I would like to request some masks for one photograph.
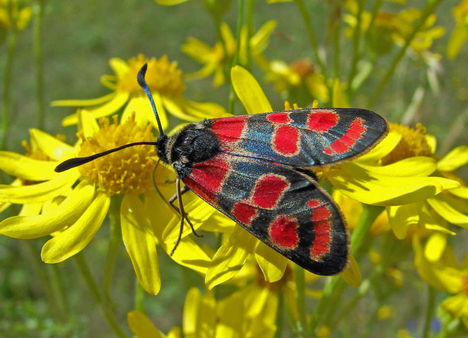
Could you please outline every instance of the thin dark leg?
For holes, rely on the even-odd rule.
[[[181,220],[180,224],[179,233],[175,244],[174,247],[170,253],[170,256],[174,255],[173,254],[180,242],[183,230],[184,219],[185,217],[182,205],[181,194],[180,181],[177,177],[176,182],[176,195],[178,202],[179,212],[181,217],[180,220]],[[172,206],[172,203],[168,203],[171,204]]]
[[[182,203],[182,208],[183,215],[185,219],[188,223],[190,225],[191,229],[195,236],[200,237],[204,237],[196,232],[192,223],[185,212],[183,208],[183,204]],[[176,211],[181,215],[180,212],[180,207],[178,210],[172,203],[177,199],[178,199],[177,193],[176,192],[168,201],[169,205]],[[180,196],[189,191],[191,189],[186,186],[184,186],[180,192]]]

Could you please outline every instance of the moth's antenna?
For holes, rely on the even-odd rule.
[[[144,91],[148,98],[151,104],[154,114],[156,118],[160,135],[160,137],[165,135],[164,134],[163,129],[160,121],[154,101],[150,90],[145,80],[145,76],[147,69],[147,63],[145,63],[139,71],[137,76],[137,80],[139,84]]]
[[[75,167],[82,165],[98,158],[120,150],[130,147],[140,145],[157,145],[157,142],[135,142],[118,147],[99,153],[90,156],[84,157],[78,157],[69,159],[59,164],[55,169],[56,172],[62,172]]]

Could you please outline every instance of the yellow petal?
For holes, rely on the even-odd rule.
[[[216,286],[228,280],[238,273],[246,261],[249,254],[253,252],[256,242],[255,237],[250,234],[239,226],[235,228],[228,241],[221,245],[212,259],[212,263],[206,274],[205,281],[206,287],[210,290]]]
[[[145,126],[149,122],[157,128],[157,122],[151,106],[150,102],[147,98],[142,96],[132,97],[129,101],[124,111],[121,119],[121,123],[126,122],[130,117],[135,116],[135,120],[140,124]],[[169,123],[165,111],[162,107],[160,96],[157,92],[152,96],[154,96],[155,103],[159,118],[161,122],[163,129],[167,128]]]
[[[436,162],[433,158],[420,156],[421,157],[412,157],[408,158],[383,166],[373,166],[362,163],[359,164],[360,166],[373,173],[390,176],[390,177],[397,176],[401,177],[416,176],[428,176],[434,172],[437,169]]]
[[[109,64],[115,74],[116,74],[118,78],[121,78],[125,76],[128,72],[130,68],[127,63],[127,62],[119,58],[111,58],[109,62]]]
[[[438,232],[431,235],[426,243],[424,253],[425,257],[431,262],[438,262],[445,250],[447,244],[447,240],[446,235]]]
[[[468,187],[464,186],[462,186],[457,188],[451,189],[450,188],[449,193],[458,197],[462,199],[468,199]]]
[[[216,301],[213,294],[209,292],[202,296],[199,290],[195,288],[192,288],[188,291],[184,306],[183,327],[185,337],[214,337],[217,316],[215,315],[216,311]]]
[[[105,194],[99,192],[91,204],[77,221],[67,229],[45,243],[41,251],[42,260],[46,263],[59,263],[76,254],[86,247],[88,243],[92,240],[95,234],[100,227],[108,211],[110,203],[110,198]]]
[[[468,216],[462,213],[455,208],[451,205],[449,197],[441,194],[433,198],[428,199],[427,201],[432,208],[442,217],[450,223],[466,228],[468,227]]]
[[[465,321],[468,316],[468,297],[465,293],[461,293],[454,296],[448,298],[442,302],[441,307],[451,314],[454,318],[463,318]]]
[[[347,196],[366,204],[379,205],[385,206],[407,204],[417,202],[433,196],[444,190],[458,187],[459,183],[453,180],[440,177],[402,177],[386,175],[381,175],[365,169],[355,162],[350,162],[343,165],[342,169],[337,170],[335,174],[334,169],[327,176],[334,187]],[[396,170],[408,170],[407,166],[393,168]]]
[[[38,147],[38,148],[49,157],[54,160],[61,160],[65,158],[74,156],[76,150],[71,146],[44,132],[38,129],[31,129],[30,131],[31,143]]]
[[[346,283],[353,287],[357,287],[361,285],[362,278],[361,275],[360,271],[359,266],[353,255],[349,255],[349,262],[347,266],[343,272],[339,275],[346,281]]]
[[[452,150],[438,162],[438,169],[441,171],[453,171],[468,163],[468,146],[465,145],[457,147]]]
[[[411,204],[402,205],[396,206],[391,206],[387,208],[388,216],[393,231],[396,237],[400,240],[406,238],[408,230],[412,226],[419,224],[419,217],[420,203],[413,203]]]
[[[176,5],[187,1],[189,0],[155,0],[159,5],[169,6]]]
[[[275,20],[271,20],[263,24],[260,28],[250,39],[250,43],[253,53],[257,54],[263,52],[266,48],[268,44],[271,35],[275,29],[277,24]]]
[[[88,110],[92,115],[96,119],[115,113],[118,110],[126,103],[130,95],[128,92],[116,92],[112,99],[106,103],[102,105],[97,108],[88,108]],[[78,123],[78,113],[74,113],[66,117],[62,121],[62,126],[68,126],[73,125]]]
[[[187,101],[189,101],[182,98],[175,99],[164,96],[161,96],[161,101],[167,112],[176,117],[180,119],[185,120],[196,122],[204,118],[201,114],[198,116],[189,115],[184,106]]]
[[[94,195],[94,187],[82,181],[61,204],[45,213],[44,212],[40,215],[28,216],[14,216],[6,219],[0,222],[0,234],[10,237],[25,239],[36,238],[48,235],[65,227],[73,224],[84,212],[88,207],[91,202]]]
[[[31,185],[15,187],[4,185],[0,185],[0,202],[7,202],[20,204],[29,203],[35,203],[47,201],[63,193],[71,187],[80,175],[77,169],[73,169],[57,175],[51,180]]]
[[[33,216],[38,215],[41,211],[43,204],[41,203],[37,203],[35,204],[24,204],[22,207],[20,213],[19,211],[19,216]]]
[[[155,238],[151,231],[144,215],[143,203],[139,200],[138,196],[127,194],[123,198],[120,211],[122,234],[123,240],[131,261],[138,280],[144,289],[150,294],[154,295],[158,294],[161,284],[159,273],[159,269]]]
[[[96,120],[89,111],[82,109],[78,111],[78,120],[79,128],[83,133],[84,138],[89,138],[93,136],[98,132],[100,128]]]
[[[447,45],[447,56],[452,59],[456,57],[458,54],[464,42],[468,40],[468,32],[465,25],[463,24],[457,24],[457,25],[452,34]]]
[[[390,132],[383,140],[367,153],[363,155],[358,157],[355,161],[360,163],[369,162],[375,162],[381,159],[387,155],[397,146],[403,136],[394,132]]]
[[[97,98],[92,99],[76,100],[58,100],[52,101],[51,106],[55,107],[58,106],[63,106],[82,107],[99,105],[109,101],[115,96],[115,93],[110,93],[110,94]]]
[[[191,101],[187,100],[184,107],[190,115],[197,116],[201,116],[204,118],[213,118],[229,116],[229,115],[222,106],[215,103],[207,102],[199,102]]]
[[[205,274],[211,264],[211,259],[209,255],[193,240],[189,238],[182,238],[177,248],[174,252],[171,258],[179,264],[201,273]],[[173,248],[172,244],[169,248],[164,242],[160,244],[166,252],[170,252]]]
[[[12,152],[0,151],[0,170],[2,170],[6,173],[12,176],[27,180],[36,181],[42,181],[50,179],[54,176],[57,176],[54,170],[58,163],[59,162],[45,161],[38,160],[15,153]]]
[[[255,250],[255,257],[258,264],[262,271],[266,281],[270,283],[276,282],[282,278],[284,274],[287,264],[287,259],[277,252],[262,242],[259,242]]]
[[[163,338],[163,336],[146,315],[138,311],[134,310],[127,314],[127,321],[130,329],[134,335],[138,338]]]
[[[212,58],[212,47],[197,39],[192,37],[188,37],[186,42],[181,46],[181,50],[188,55],[196,60],[201,63],[205,63],[209,62]]]
[[[231,70],[231,77],[233,86],[239,99],[242,103],[247,111],[248,114],[271,112],[272,110],[271,106],[263,91],[258,83],[252,75],[245,69],[240,66],[234,66]]]

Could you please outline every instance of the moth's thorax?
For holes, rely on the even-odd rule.
[[[158,155],[162,161],[169,164],[174,168],[181,179],[190,174],[192,166],[197,163],[209,160],[220,152],[220,147],[218,139],[214,133],[210,129],[211,123],[207,121],[191,124],[187,126],[179,132],[169,137],[164,136],[159,139],[157,147]]]

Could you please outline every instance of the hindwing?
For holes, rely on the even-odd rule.
[[[383,118],[371,111],[363,109],[346,108],[312,109],[307,108],[287,111],[222,118],[210,120],[210,128],[218,136],[222,150],[234,155],[247,156],[297,167],[305,168],[330,164],[351,158],[372,148],[387,132],[387,123]]]
[[[289,166],[229,154],[221,152],[209,160],[194,164],[190,174],[182,180],[189,188],[214,207],[232,219],[256,237],[286,257],[311,272],[322,275],[338,274],[346,266],[348,251],[348,235],[343,218],[338,208],[326,193],[312,177]]]

